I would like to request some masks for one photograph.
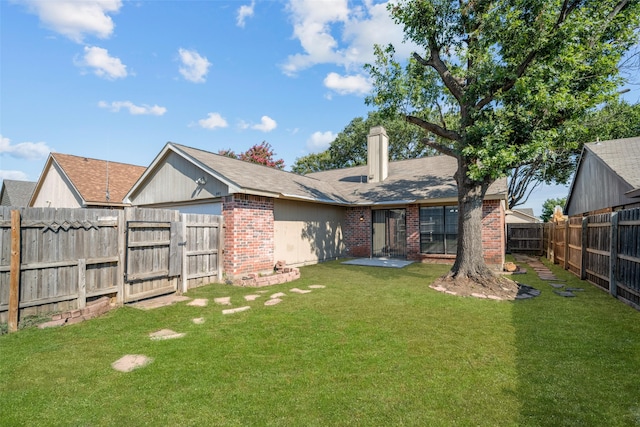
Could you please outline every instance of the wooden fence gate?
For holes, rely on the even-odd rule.
[[[173,210],[130,208],[124,210],[86,209],[22,208],[0,207],[0,323],[6,322],[12,312],[13,317],[48,313],[84,307],[87,301],[106,295],[115,297],[118,303],[125,303],[172,292],[185,292],[190,288],[222,281],[224,232],[222,216],[183,214]]]

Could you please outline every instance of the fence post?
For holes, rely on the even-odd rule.
[[[618,212],[612,212],[610,222],[611,220],[610,237],[610,262],[609,285],[610,294],[615,297],[617,297],[617,292],[616,271],[617,261],[618,239]]]
[[[564,240],[564,253],[563,270],[567,270],[569,265],[568,261],[569,255],[569,218],[566,219],[564,229],[565,227]]]
[[[16,332],[18,329],[19,305],[20,278],[21,240],[21,235],[20,212],[17,210],[11,210],[11,243],[10,266],[10,278],[8,324],[8,332]]]
[[[125,217],[127,208],[118,212],[117,241],[118,248],[117,249],[118,258],[117,271],[117,281],[116,285],[117,287],[116,302],[118,306],[124,305],[125,297],[125,283],[124,279],[125,273],[125,262],[126,247],[125,249],[126,241],[125,234],[126,222]]]
[[[182,213],[180,218],[182,230],[182,236],[185,244],[182,249],[182,257],[181,264],[182,262],[181,271],[181,284],[180,288],[182,293],[188,292],[188,263],[187,244],[188,246],[187,237],[187,215]]]
[[[582,220],[582,224],[581,249],[581,258],[580,277],[581,281],[586,279],[586,275],[587,253],[588,229],[588,217],[584,216]]]
[[[86,307],[86,259],[78,259],[78,299],[77,308],[82,309]]]

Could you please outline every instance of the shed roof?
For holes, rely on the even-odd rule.
[[[585,149],[591,151],[613,170],[616,174],[630,185],[635,190],[640,189],[640,136],[636,137],[604,141],[585,144]]]
[[[36,182],[4,179],[0,196],[0,206],[9,206],[24,207],[28,206],[32,194],[36,186]]]

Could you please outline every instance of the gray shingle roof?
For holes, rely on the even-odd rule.
[[[0,197],[0,206],[9,206],[24,207],[28,206],[32,194],[36,186],[36,182],[26,181],[10,180],[4,179],[2,185],[2,189]]]
[[[589,150],[602,160],[618,175],[635,189],[640,188],[640,136],[636,137],[604,141],[585,144],[585,148]]]
[[[281,195],[288,198],[296,198],[344,204],[408,203],[430,199],[457,198],[457,190],[453,176],[457,167],[455,158],[441,156],[390,162],[388,178],[382,183],[367,183],[368,167],[362,166],[314,173],[304,176],[230,158],[205,151],[177,144],[171,143],[174,148],[195,160],[214,175],[224,180],[238,192],[252,193],[257,192]],[[507,192],[506,179],[499,179],[492,185],[487,193],[488,197],[504,198]]]

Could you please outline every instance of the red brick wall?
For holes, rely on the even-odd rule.
[[[370,208],[366,207],[351,207],[346,209],[345,227],[343,228],[344,242],[347,249],[347,255],[353,257],[369,257],[371,254],[371,221],[372,217]],[[363,220],[359,221],[362,216]]]
[[[272,198],[238,194],[225,197],[223,204],[223,212],[225,228],[224,270],[227,275],[235,277],[250,273],[272,270],[275,264],[274,255],[274,203]]]
[[[485,200],[483,204],[482,221],[482,241],[485,261],[488,265],[495,266],[501,269],[504,262],[505,246],[505,237],[504,208],[503,203],[499,200]]]

